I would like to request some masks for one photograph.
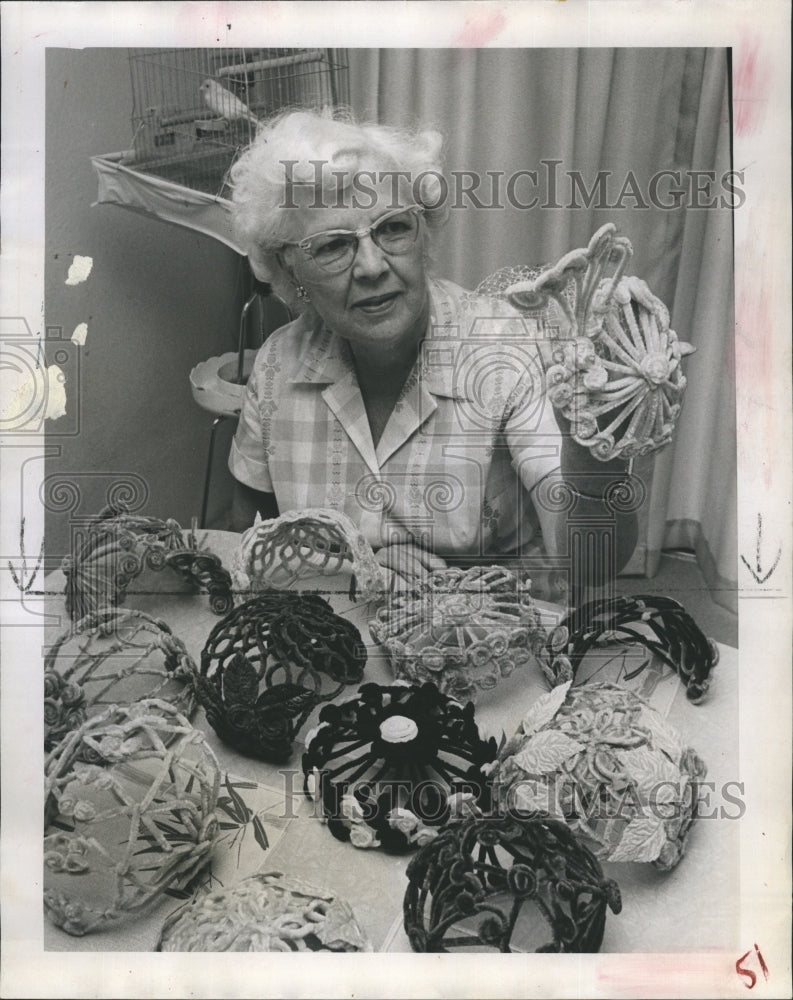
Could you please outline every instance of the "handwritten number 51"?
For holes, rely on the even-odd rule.
[[[752,954],[752,950],[749,950],[735,962],[736,973],[745,979],[744,985],[751,990],[756,984],[757,980],[757,976],[753,970],[742,965],[748,957]],[[753,949],[757,956],[764,978],[767,980],[769,976],[769,970],[759,949],[755,942]]]

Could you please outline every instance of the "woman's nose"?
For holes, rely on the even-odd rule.
[[[377,245],[369,233],[359,238],[357,250],[353,265],[353,277],[358,278],[370,279],[378,277],[388,269],[388,263],[386,255]]]

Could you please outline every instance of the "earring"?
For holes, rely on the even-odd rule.
[[[299,299],[305,302],[309,302],[309,294],[301,283],[296,286],[296,294]]]

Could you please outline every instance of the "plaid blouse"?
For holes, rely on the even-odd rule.
[[[315,506],[342,511],[356,523],[375,550],[386,543],[415,539],[442,556],[525,552],[539,526],[529,493],[539,480],[559,466],[561,436],[543,389],[542,369],[535,341],[543,331],[503,302],[474,296],[448,281],[430,278],[431,316],[421,350],[379,441],[374,446],[348,343],[325,328],[317,316],[304,315],[272,334],[257,353],[228,462],[236,479],[257,490],[274,493],[280,512]]]

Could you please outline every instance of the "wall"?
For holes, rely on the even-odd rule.
[[[132,100],[127,49],[47,50],[46,111],[46,211],[45,318],[48,329],[47,353],[50,364],[59,345],[53,341],[60,327],[71,359],[61,366],[66,374],[67,415],[49,423],[47,551],[50,559],[67,552],[72,520],[96,513],[105,503],[108,489],[122,479],[139,476],[146,499],[141,510],[158,517],[174,517],[185,526],[200,510],[208,434],[213,417],[193,403],[187,376],[197,362],[235,348],[246,266],[240,257],[211,238],[110,205],[90,207],[98,189],[88,157],[130,147]],[[224,466],[233,425],[228,421],[219,436],[209,521],[219,526],[230,496],[231,479]],[[64,282],[74,254],[89,255],[95,263],[86,283],[69,288]],[[89,326],[85,346],[77,348],[68,343],[74,328],[83,321]],[[79,494],[58,492],[55,485],[65,481],[78,490]]]

